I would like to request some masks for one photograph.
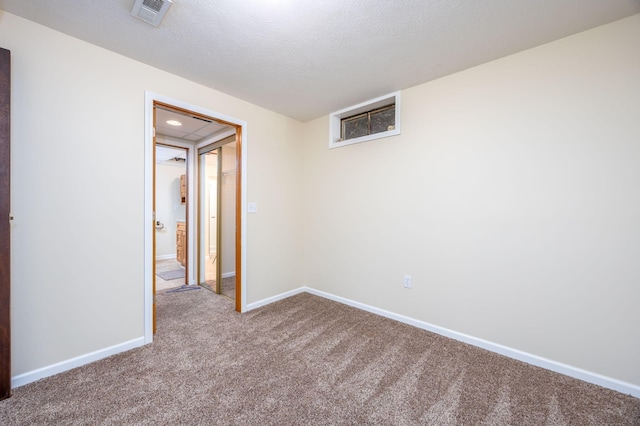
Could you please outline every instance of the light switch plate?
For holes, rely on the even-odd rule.
[[[255,202],[248,202],[248,212],[251,213],[256,213],[258,212],[257,203]]]

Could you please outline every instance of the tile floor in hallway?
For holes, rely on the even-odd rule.
[[[156,274],[156,292],[179,287],[186,284],[185,278],[180,278],[172,280],[165,280]],[[210,278],[205,281],[204,287],[212,291],[215,291],[215,258],[211,260],[207,258],[205,265],[206,269],[206,276]],[[231,276],[222,279],[221,295],[235,300],[235,276]],[[179,262],[175,259],[156,260],[156,273],[170,271],[182,268]]]
[[[179,287],[185,284],[185,277],[172,280],[165,280],[160,277],[156,275],[156,292],[162,291],[167,289]],[[182,269],[180,263],[175,259],[165,259],[161,260],[156,260],[156,272],[163,272],[170,271],[178,269]]]

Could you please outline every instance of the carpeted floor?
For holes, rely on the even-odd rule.
[[[0,403],[0,422],[4,425],[65,424],[197,424],[282,425],[339,424],[414,425],[418,424],[607,425],[640,425],[640,400],[532,366],[381,317],[308,294],[300,294],[242,315],[233,311],[233,302],[204,290],[158,294],[158,331],[153,344],[15,389],[13,397]]]
[[[236,277],[234,276],[222,278],[221,282],[221,286],[220,293],[221,294],[231,299],[235,300],[236,296],[236,288],[235,281]],[[211,291],[216,292],[216,280],[206,280],[201,286]]]

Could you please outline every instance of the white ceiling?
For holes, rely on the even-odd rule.
[[[88,1],[84,0],[0,0],[0,8],[94,44],[291,117],[304,121],[401,89],[406,88],[640,12],[640,0],[215,0],[175,0],[160,26],[156,28],[131,16],[133,0]]]
[[[155,106],[155,126],[156,136],[165,136],[158,143],[170,143],[175,139],[195,145],[201,142],[205,142],[212,143],[223,138],[235,133],[235,129],[231,126],[219,123],[212,119],[207,118],[185,113],[177,110]],[[186,149],[160,145],[156,145],[156,163],[183,166],[185,163],[176,159],[186,159]],[[181,125],[174,125],[168,124],[168,121],[177,121]],[[233,142],[230,146],[235,146]]]
[[[156,107],[156,121],[155,126],[156,134],[184,140],[191,142],[200,142],[218,136],[226,135],[230,129],[235,133],[235,129],[230,126],[218,123],[212,119],[209,120],[203,117],[198,117],[182,113],[175,110],[167,109]],[[173,120],[182,123],[178,126],[171,125],[166,122]]]

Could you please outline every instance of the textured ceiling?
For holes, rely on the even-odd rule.
[[[130,16],[134,0],[0,0],[0,8],[94,44],[291,117],[304,121],[401,89],[406,88],[640,12],[640,0],[293,0],[175,0],[160,26],[156,28]]]

